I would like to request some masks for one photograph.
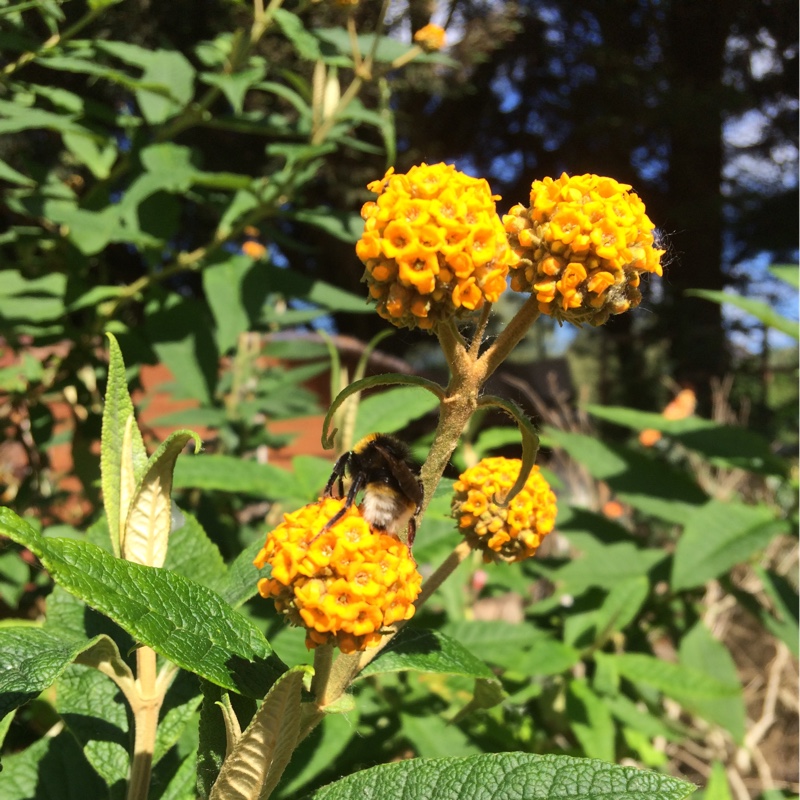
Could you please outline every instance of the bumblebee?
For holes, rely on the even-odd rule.
[[[323,526],[323,532],[340,519],[354,502],[359,492],[363,490],[362,515],[373,528],[395,534],[408,524],[408,544],[412,545],[416,531],[415,516],[420,511],[423,498],[423,487],[406,445],[394,437],[379,433],[373,433],[364,437],[348,452],[343,454],[336,462],[324,491],[324,496],[329,497],[333,496],[334,485],[338,485],[338,497],[344,497],[344,475],[349,472],[351,482],[343,508]]]

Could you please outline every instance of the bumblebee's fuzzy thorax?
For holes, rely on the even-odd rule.
[[[364,518],[375,528],[393,533],[401,532],[407,524],[409,528],[409,542],[413,541],[414,531],[414,514],[420,510],[423,498],[423,489],[407,447],[400,441],[386,434],[373,433],[360,440],[353,448],[338,459],[325,489],[325,496],[331,496],[338,481],[339,496],[344,496],[343,476],[348,472],[352,480],[342,512],[355,502],[357,494],[363,490],[363,499],[360,505]]]

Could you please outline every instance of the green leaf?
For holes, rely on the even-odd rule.
[[[71,734],[65,731],[53,738],[43,737],[26,749],[3,758],[3,770],[0,774],[0,795],[5,800],[51,800],[84,800],[88,798],[103,800],[109,797],[109,789],[87,762],[80,747]]]
[[[619,582],[612,588],[598,612],[595,622],[597,635],[606,636],[613,632],[623,630],[635,618],[648,596],[650,588],[649,582],[645,576],[637,576]]]
[[[245,256],[233,256],[220,263],[212,264],[204,269],[202,275],[204,292],[211,308],[216,325],[216,339],[219,352],[225,353],[236,346],[239,335],[249,329],[251,321],[245,301],[243,289],[248,272],[253,269],[253,260]]]
[[[81,163],[86,165],[98,179],[103,180],[109,176],[112,167],[117,158],[118,153],[116,142],[112,139],[105,139],[101,137],[73,132],[65,132],[62,137],[65,146]]]
[[[436,798],[440,800],[483,800],[489,794],[493,800],[518,800],[523,797],[541,800],[678,800],[683,800],[695,790],[693,785],[669,776],[628,767],[617,766],[600,761],[562,756],[508,752],[496,754],[483,754],[459,758],[415,759],[377,766],[348,776],[316,791],[309,797],[313,800],[350,800],[355,797],[400,797],[398,787],[406,787],[402,794],[417,798]]]
[[[530,624],[515,624],[499,621],[461,621],[447,624],[444,628],[445,635],[459,643],[477,658],[491,663],[515,668],[523,652],[532,646],[537,639],[548,639],[549,635],[538,630]]]
[[[566,450],[573,459],[587,468],[593,478],[607,482],[612,491],[623,501],[646,513],[667,521],[680,524],[684,523],[696,507],[706,501],[707,497],[700,487],[684,473],[654,459],[617,445],[609,445],[592,436],[561,431],[548,426],[545,430],[548,446],[556,445]]]
[[[263,62],[259,62],[254,65],[231,74],[227,73],[202,73],[201,80],[205,83],[219,88],[223,93],[237,115],[242,115],[245,96],[249,90],[265,77],[266,66]]]
[[[596,417],[637,430],[656,429],[670,436],[687,448],[696,451],[715,464],[743,469],[759,473],[784,475],[788,469],[785,461],[775,456],[768,441],[753,431],[738,426],[720,425],[709,420],[693,417],[677,420],[670,420],[661,415],[627,408],[589,405],[586,410]]]
[[[337,411],[348,398],[367,389],[379,386],[398,385],[403,387],[418,386],[424,388],[435,396],[439,402],[444,398],[444,391],[441,386],[427,379],[417,376],[398,373],[388,373],[364,378],[352,382],[336,395],[327,412],[323,424],[322,444],[324,448],[329,449],[334,447],[337,428],[331,429]]]
[[[271,264],[262,265],[263,274],[270,291],[280,293],[290,297],[303,300],[333,311],[368,314],[374,312],[366,298],[343,290],[325,281],[312,279],[293,270],[284,269]]]
[[[9,550],[0,553],[0,596],[11,609],[16,608],[27,587],[30,577],[30,568],[18,552]]]
[[[219,772],[227,750],[226,729],[223,719],[222,706],[229,700],[240,700],[249,705],[247,719],[251,717],[255,709],[255,700],[224,692],[217,686],[201,679],[200,684],[202,695],[198,725],[199,743],[197,762],[197,797],[207,800],[211,788]]]
[[[66,310],[68,312],[73,312],[85,308],[99,306],[103,301],[118,297],[122,294],[124,287],[120,286],[94,286],[70,303]]]
[[[65,633],[61,635],[37,626],[21,624],[0,626],[0,718],[32,699],[51,686],[80,653],[106,637],[96,637],[90,641]]]
[[[354,436],[354,442],[373,432],[393,433],[402,429],[411,421],[421,417],[438,407],[440,401],[429,392],[410,386],[404,386],[373,394],[361,400],[359,404]]]
[[[450,756],[477,754],[481,749],[456,725],[454,725],[431,712],[427,713],[423,711],[418,714],[400,712],[401,736],[408,741],[415,752],[426,759]],[[423,797],[428,795],[417,795]]]
[[[685,447],[698,453],[714,465],[726,468],[737,468],[760,474],[784,476],[788,475],[789,465],[786,460],[774,454],[770,442],[755,432],[740,427],[724,425],[691,430],[673,437]]]
[[[472,678],[496,681],[494,674],[485,663],[474,655],[459,642],[435,630],[405,627],[378,656],[359,673],[359,679],[377,674],[404,671],[411,671],[457,675]]]
[[[34,129],[47,129],[56,131],[60,133],[71,132],[89,134],[89,131],[74,121],[74,115],[61,114],[5,100],[0,100],[0,135]]]
[[[251,543],[229,564],[225,575],[218,583],[215,590],[235,609],[257,594],[257,582],[259,578],[264,577],[265,573],[254,566],[253,561],[265,542],[262,536]]]
[[[138,641],[149,646],[170,661],[223,687],[249,696],[262,697],[281,671],[281,667],[260,631],[247,619],[230,608],[217,594],[203,586],[166,570],[134,564],[113,557],[94,545],[66,539],[45,539],[9,509],[0,508],[0,531],[34,552],[57,583],[115,621]]]
[[[44,205],[45,216],[65,227],[66,236],[80,251],[83,255],[91,256],[100,252],[111,242],[131,243],[141,247],[153,247],[162,244],[159,240],[142,231],[136,226],[125,225],[121,218],[121,207],[113,205],[105,207],[96,212],[77,207],[73,201],[55,200],[47,200]]]
[[[296,486],[292,474],[271,464],[260,464],[254,461],[247,461],[237,457],[216,454],[206,455],[201,454],[191,459],[182,459],[177,463],[173,479],[173,488],[187,488],[222,491],[247,494],[276,500],[296,496]]]
[[[150,145],[140,151],[140,158],[146,172],[135,181],[127,191],[123,202],[128,208],[137,206],[147,197],[161,190],[180,194],[185,193],[192,185],[198,185],[221,189],[241,190],[250,188],[253,181],[250,175],[224,172],[205,172],[194,166],[192,150],[188,147],[168,142],[161,142]]]
[[[35,186],[36,182],[32,179],[21,173],[2,160],[0,160],[0,180],[25,186]]]
[[[123,465],[132,467],[134,481],[138,481],[144,473],[147,463],[147,456],[142,436],[134,420],[130,435],[130,451],[124,452],[123,446],[128,419],[134,417],[134,409],[128,390],[124,360],[118,343],[113,334],[108,333],[109,345],[109,367],[102,422],[101,447],[101,482],[104,506],[113,550],[116,556],[120,553],[120,532],[122,477]]]
[[[512,401],[491,395],[483,395],[478,402],[478,408],[497,407],[504,411],[517,423],[522,442],[522,455],[520,472],[515,482],[503,500],[503,504],[507,504],[512,499],[521,491],[527,481],[535,462],[539,446],[539,437],[533,424],[518,405]]]
[[[764,547],[776,536],[788,530],[788,522],[774,519],[773,513],[767,506],[748,506],[738,503],[711,500],[690,515],[676,548],[673,564],[671,586],[675,592],[701,585],[724,574],[734,566],[747,560]]]
[[[65,293],[67,281],[65,275],[57,273],[42,276],[35,278],[25,278],[19,270],[8,270],[3,271],[2,295],[8,297],[23,295],[52,295],[61,298]]]
[[[250,798],[267,798],[278,782],[295,748],[300,727],[301,693],[304,676],[310,672],[309,667],[296,667],[285,673],[270,690],[261,706],[237,742],[228,744],[233,746],[224,762],[210,795],[210,800],[226,800],[233,797]]]
[[[698,289],[685,291],[685,295],[699,297],[716,303],[733,305],[758,319],[766,325],[782,332],[796,339],[800,339],[800,333],[797,322],[786,318],[778,314],[773,307],[763,301],[731,294],[726,292]]]
[[[188,442],[194,441],[195,451],[201,448],[201,439],[192,431],[177,431],[172,434],[159,447],[150,459],[130,503],[120,548],[125,560],[149,566],[158,567],[163,566],[166,556],[172,521],[171,501],[172,475],[177,458]]]
[[[217,379],[218,363],[218,353],[213,337],[206,307],[197,300],[170,295],[153,301],[147,305],[145,327],[147,337],[160,360],[167,366],[186,395],[199,400],[202,405],[210,406]]]
[[[776,277],[797,289],[800,289],[800,272],[797,264],[791,264],[789,265],[774,265],[769,267],[769,271]]]
[[[197,676],[184,670],[180,670],[167,691],[160,713],[154,753],[154,763],[158,764],[161,759],[167,756],[166,761],[172,760],[169,757],[175,746],[184,747],[182,740],[185,738],[195,742],[199,706],[202,699]]]
[[[531,643],[530,649],[514,660],[509,669],[528,676],[544,676],[557,675],[565,672],[577,664],[581,658],[581,652],[567,644],[547,636],[536,636]]]
[[[294,46],[301,57],[306,60],[315,61],[321,59],[322,55],[317,39],[308,31],[300,18],[287,10],[279,8],[274,11],[274,17],[283,34]]]
[[[254,193],[252,189],[243,189],[235,192],[235,193],[221,217],[217,227],[218,236],[225,239],[229,238],[234,225],[243,215],[259,206],[259,199]]]
[[[327,714],[314,731],[299,744],[285,772],[280,789],[280,795],[285,798],[298,797],[301,788],[336,762],[337,757],[345,751],[358,730],[358,706],[347,714]]]
[[[144,69],[139,82],[149,87],[136,90],[136,98],[145,119],[152,125],[160,124],[176,114],[186,106],[193,97],[195,71],[188,59],[179,52],[170,50],[151,50],[124,42],[96,41],[95,46],[128,63]]]
[[[594,693],[585,679],[577,679],[569,682],[569,690],[567,694],[566,711],[570,727],[588,757],[613,762],[615,755],[615,727],[611,714],[607,708],[603,699]]]
[[[217,545],[212,542],[203,528],[194,516],[182,511],[175,514],[177,509],[173,508],[173,524],[169,541],[169,546],[164,567],[215,590],[227,579],[227,569]]]
[[[173,748],[174,758],[162,760],[156,767],[153,773],[153,784],[165,787],[161,792],[158,800],[196,800],[197,765],[198,757],[197,749],[193,748],[187,752],[189,736],[186,736],[187,742],[181,742],[179,747]],[[178,762],[182,757],[182,761]]]
[[[702,716],[714,705],[728,703],[738,704],[741,700],[741,687],[738,681],[732,682],[716,678],[703,671],[680,664],[664,661],[648,655],[637,653],[624,653],[608,656],[615,661],[621,675],[631,681],[657,689],[678,702],[687,710]]]
[[[105,644],[113,643],[117,649],[117,653],[131,654],[135,648],[135,643],[128,633],[107,617],[88,607],[83,601],[69,593],[57,584],[47,599],[47,613],[44,623],[44,629],[57,635],[64,634],[85,640],[104,634],[109,642]],[[108,646],[97,646],[87,654],[87,662],[94,666],[88,659],[107,658],[114,651]],[[76,657],[76,661],[82,661],[82,657]]]
[[[579,596],[591,587],[598,587],[612,589],[620,582],[645,575],[658,564],[667,558],[667,553],[660,549],[639,549],[630,541],[611,544],[596,543],[590,548],[584,548],[584,555],[571,561],[559,568],[548,567],[542,562],[532,562],[530,567],[533,571],[545,575],[551,580],[558,583],[561,592]],[[586,539],[582,544],[589,543]]]
[[[315,29],[312,33],[329,47],[325,48],[326,63],[338,63],[344,66],[352,66],[352,61],[349,57],[351,53],[352,47],[348,33],[342,26],[337,28]],[[374,34],[365,34],[357,37],[359,50],[362,55],[373,51],[374,47],[376,61],[391,62],[406,55],[410,49],[408,44],[392,38],[384,36],[377,37],[377,48]],[[332,58],[330,52],[331,46],[335,47],[338,52],[346,56],[347,60]],[[426,55],[422,54],[415,59],[415,63],[419,63],[418,59],[425,60]]]
[[[64,312],[64,302],[59,298],[23,296],[12,298],[0,298],[0,317],[7,323],[12,320],[38,325],[61,318]],[[35,334],[42,335],[42,330],[35,330]]]
[[[616,631],[623,630],[637,615],[649,593],[649,582],[646,576],[640,575],[615,581],[601,606],[580,614],[569,615],[565,623],[564,637],[566,642],[579,647],[600,646]]]
[[[800,626],[798,626],[798,593],[791,583],[782,576],[755,566],[755,572],[759,576],[764,592],[769,599],[774,612],[772,614],[761,608],[759,616],[766,628],[775,636],[785,643],[796,657],[800,656]]]
[[[712,768],[702,800],[734,800],[729,787],[726,771],[724,766],[721,762],[713,761]]]
[[[648,767],[662,769],[668,764],[669,758],[660,746],[659,742],[657,747],[649,738],[637,730],[630,728],[622,728],[622,733],[625,743],[629,749],[633,750],[637,755],[638,760]]]
[[[335,238],[352,245],[361,237],[364,227],[364,221],[358,213],[337,211],[327,207],[299,209],[291,215],[297,221],[312,225],[326,232]]]
[[[656,716],[648,711],[641,708],[642,703],[636,703],[624,695],[619,694],[614,696],[604,696],[603,700],[612,715],[624,725],[641,733],[650,739],[662,737],[670,741],[680,741],[685,738],[685,733],[671,728]]]
[[[725,645],[715,639],[702,622],[697,622],[681,641],[679,648],[679,656],[681,664],[691,669],[703,672],[719,681],[732,686],[740,684],[736,666],[730,653]],[[735,698],[711,698],[707,699],[697,698],[692,701],[691,708],[693,712],[707,720],[717,723],[729,732],[737,744],[742,745],[745,733],[746,713],[743,694],[740,687],[738,694]]]
[[[57,709],[65,724],[82,747],[86,758],[103,780],[111,787],[117,784],[124,785],[127,780],[130,764],[128,752],[130,737],[127,711],[124,703],[120,701],[120,690],[107,676],[88,666],[72,665],[64,673],[58,681],[56,696]]]

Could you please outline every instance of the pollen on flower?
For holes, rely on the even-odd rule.
[[[521,490],[504,508],[501,504],[516,481],[522,465],[521,460],[497,457],[484,459],[461,475],[454,485],[452,513],[457,521],[461,533],[473,548],[481,551],[485,562],[494,561],[512,562],[524,560],[534,555],[544,537],[553,530],[557,513],[556,498],[549,485],[535,465]]]
[[[603,324],[613,314],[618,314],[638,305],[641,300],[639,289],[640,276],[644,271],[662,276],[661,258],[665,251],[656,248],[653,224],[645,213],[645,206],[629,185],[619,183],[613,179],[592,174],[570,177],[563,173],[560,178],[532,182],[529,207],[517,203],[503,218],[505,230],[518,262],[511,265],[511,287],[515,292],[535,292],[540,310],[561,322]]]
[[[356,506],[351,506],[343,517],[323,532],[324,525],[343,507],[344,500],[336,498],[326,498],[284,516],[284,520],[268,536],[254,563],[258,568],[271,565],[271,576],[258,581],[258,591],[264,598],[273,598],[277,610],[286,615],[290,622],[306,628],[306,646],[311,649],[323,644],[334,643],[346,654],[375,646],[380,642],[383,629],[395,622],[412,618],[415,610],[414,603],[421,587],[421,577],[408,547],[393,535],[371,528]]]
[[[465,316],[497,300],[505,289],[509,266],[516,262],[495,207],[496,199],[485,180],[472,178],[456,170],[454,166],[441,163],[431,166],[424,164],[412,167],[407,174],[397,174],[390,168],[382,180],[371,182],[367,187],[378,195],[376,201],[366,203],[361,210],[366,229],[356,247],[356,253],[365,266],[364,278],[379,315],[400,327],[431,329],[439,322],[454,316]]]
[[[443,48],[445,44],[446,36],[444,29],[434,24],[430,23],[415,32],[413,39],[421,48],[427,52],[437,51]]]

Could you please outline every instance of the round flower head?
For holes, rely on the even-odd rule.
[[[495,207],[496,199],[485,180],[472,178],[456,170],[454,166],[441,164],[413,166],[407,174],[394,174],[391,168],[382,179],[367,186],[379,196],[363,206],[362,215],[366,222],[364,232],[355,249],[366,268],[364,278],[380,315],[399,327],[430,329],[439,321],[473,312],[488,302],[495,302],[505,288],[509,265],[515,258],[509,246]]]
[[[434,24],[430,23],[415,32],[413,39],[421,48],[427,52],[432,52],[440,50],[444,47],[446,36],[444,29]]]
[[[553,529],[557,512],[555,495],[537,467],[533,468],[521,491],[504,508],[500,505],[518,478],[522,464],[521,460],[497,457],[482,459],[477,465],[464,472],[455,483],[451,512],[458,522],[459,530],[474,549],[482,550],[484,562],[495,561],[511,562],[524,560],[534,555],[542,540]]]
[[[413,603],[420,591],[421,577],[408,547],[393,535],[370,528],[357,507],[351,506],[343,517],[325,531],[324,526],[343,506],[344,500],[336,498],[326,498],[284,516],[284,521],[271,532],[254,562],[257,567],[271,566],[271,576],[258,581],[258,591],[265,598],[273,598],[278,611],[286,615],[293,624],[305,627],[307,648],[315,648],[321,644],[334,643],[346,654],[378,645],[384,628],[397,621],[411,619],[415,610]]]
[[[504,226],[519,261],[512,268],[511,288],[517,292],[535,292],[541,311],[561,321],[599,325],[605,323],[610,315],[621,313],[639,304],[641,296],[638,288],[642,271],[662,275],[661,257],[665,251],[655,248],[652,223],[645,213],[645,206],[636,194],[628,191],[631,187],[609,178],[591,174],[571,177],[563,174],[558,180],[547,178],[532,183],[529,206],[515,205],[503,219]]]

